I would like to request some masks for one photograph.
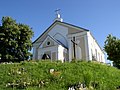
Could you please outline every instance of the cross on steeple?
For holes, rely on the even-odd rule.
[[[55,20],[60,21],[62,22],[63,20],[61,17],[60,13],[60,9],[57,9],[56,11],[55,9],[56,17],[54,21],[57,21]]]
[[[60,9],[59,9],[55,10],[55,11],[57,15],[60,14]]]

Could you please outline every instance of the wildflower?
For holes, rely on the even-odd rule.
[[[11,85],[10,83],[7,83],[6,86],[7,87]]]

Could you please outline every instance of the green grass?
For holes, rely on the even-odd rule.
[[[67,63],[54,62],[44,61],[40,61],[34,62],[36,61],[29,61],[31,62],[23,61],[25,62],[10,64],[0,64],[0,90],[68,90],[69,87],[75,85],[79,83],[84,83],[89,90],[116,90],[117,87],[120,86],[120,70],[119,70],[115,68],[104,64],[100,64],[95,62],[81,62]],[[55,71],[55,73],[50,74],[50,69],[54,69]]]

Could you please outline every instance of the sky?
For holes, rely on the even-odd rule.
[[[32,28],[33,28],[34,36],[32,39],[33,42],[40,35],[53,23],[55,16],[55,10],[57,9],[61,9],[60,13],[65,23],[66,22],[90,30],[93,35],[99,44],[102,48],[104,47],[104,43],[108,34],[112,34],[112,35],[117,37],[120,38],[120,0],[0,0],[0,20],[1,20],[3,16],[9,16],[16,20],[19,23],[27,24],[28,25]]]

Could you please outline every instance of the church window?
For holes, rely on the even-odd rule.
[[[49,40],[47,43],[47,46],[51,45],[50,44]]]

